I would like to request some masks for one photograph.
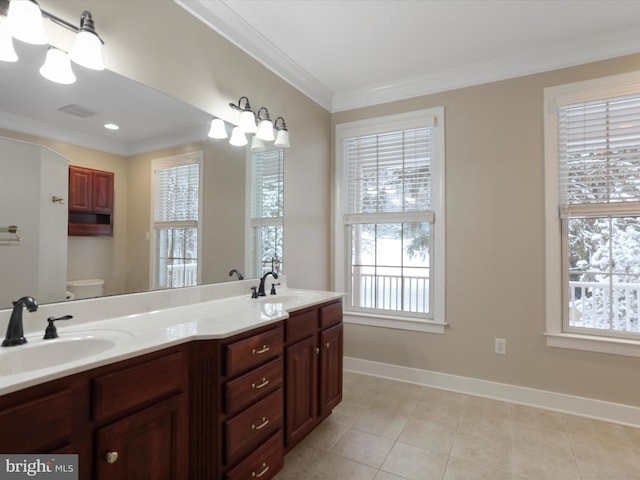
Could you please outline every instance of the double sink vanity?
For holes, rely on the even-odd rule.
[[[239,290],[248,291],[246,280],[233,287],[197,287],[179,292],[151,292],[131,296],[138,313],[117,315],[123,297],[74,302],[74,319],[58,325],[59,338],[44,341],[33,320],[36,313],[25,313],[28,344],[0,349],[0,443],[1,453],[79,454],[79,479],[115,479],[192,480],[272,478],[283,465],[283,456],[325,418],[342,399],[342,293],[281,288],[276,295],[251,299],[249,294],[235,295]],[[66,305],[54,303],[48,313],[59,314]]]

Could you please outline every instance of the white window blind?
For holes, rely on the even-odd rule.
[[[594,217],[606,214],[622,215],[640,211],[640,96],[634,95],[562,106],[558,110],[559,203],[561,216],[565,218],[571,216]]]
[[[356,223],[362,220],[361,214],[382,214],[406,212],[423,212],[430,209],[430,180],[431,128],[416,129],[348,139],[345,141],[346,189],[345,219],[347,223]]]
[[[154,222],[198,221],[199,204],[199,164],[196,163],[155,170],[156,182],[155,188],[156,192]]]
[[[282,217],[283,213],[283,149],[270,151],[252,154],[251,216],[253,219]]]

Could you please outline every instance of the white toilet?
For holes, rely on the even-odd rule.
[[[86,279],[84,280],[75,280],[67,282],[67,290],[71,293],[70,299],[84,299],[102,296],[104,293],[104,280],[100,279]]]

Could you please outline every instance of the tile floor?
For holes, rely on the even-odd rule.
[[[618,425],[494,400],[486,399],[352,373],[345,372],[343,401],[329,418],[285,457],[284,469],[276,475],[275,480],[476,480],[640,480],[640,430]]]

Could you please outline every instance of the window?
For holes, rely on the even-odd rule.
[[[640,341],[639,309],[640,295],[640,89],[636,75],[625,75],[551,89],[545,92],[549,110],[546,117],[547,217],[547,277],[548,281],[547,330],[552,337],[565,335],[592,336],[602,340],[623,340]],[[556,337],[551,344],[559,342]]]
[[[202,152],[163,159],[154,160],[152,165],[153,207],[152,230],[153,234],[151,283],[153,288],[172,288],[194,286],[199,283],[199,244],[200,232],[199,228],[200,194],[200,169]]]
[[[438,332],[442,332],[444,324],[444,156],[443,133],[444,111],[440,108],[338,125],[336,129],[337,188],[336,203],[336,288],[348,292],[345,310],[356,322]]]
[[[252,263],[249,271],[251,276],[261,276],[268,271],[283,272],[283,215],[284,205],[283,201],[284,187],[283,167],[284,151],[280,149],[271,151],[252,153],[250,157],[250,177],[249,181],[250,189],[250,213],[249,217],[251,236],[251,243],[250,247]]]

